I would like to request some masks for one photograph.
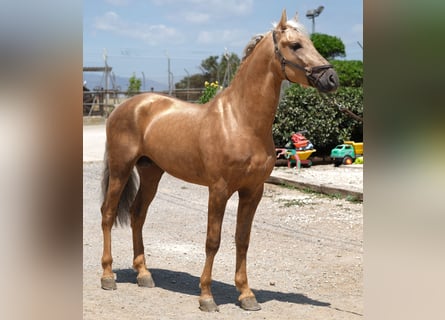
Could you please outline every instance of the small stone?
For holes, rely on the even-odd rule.
[[[276,283],[272,281],[268,284],[270,284],[270,286],[275,286]]]

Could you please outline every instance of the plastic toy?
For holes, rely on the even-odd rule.
[[[293,133],[291,137],[290,142],[286,144],[285,148],[276,148],[277,159],[281,159],[286,158],[288,167],[290,168],[292,164],[296,165],[297,167],[304,166],[310,167],[312,165],[312,161],[309,158],[315,151],[313,144],[303,135],[304,131],[300,131],[302,132]]]
[[[333,161],[335,166],[339,166],[340,164],[344,164],[348,165],[353,163],[357,157],[363,156],[363,142],[344,141],[344,143],[336,146],[331,152],[330,156]]]

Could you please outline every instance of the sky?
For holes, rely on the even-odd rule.
[[[168,84],[168,60],[175,84],[186,76],[202,72],[199,68],[201,61],[213,55],[221,56],[225,52],[234,52],[241,58],[245,46],[253,35],[266,32],[272,29],[272,23],[279,21],[283,9],[286,9],[289,20],[298,12],[299,21],[303,23],[309,32],[312,32],[312,20],[306,17],[307,11],[323,5],[324,9],[319,16],[315,18],[315,32],[338,37],[345,43],[346,53],[345,60],[363,60],[363,2],[359,0],[309,0],[305,1],[269,0],[83,0],[83,63],[84,67],[103,66],[105,57],[115,76],[128,77],[134,74],[139,78],[150,79],[164,84]]]

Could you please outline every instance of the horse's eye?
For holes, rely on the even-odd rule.
[[[290,46],[291,50],[296,51],[299,49],[303,48],[302,47],[300,43],[294,43],[290,44]]]

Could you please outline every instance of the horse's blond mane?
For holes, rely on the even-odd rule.
[[[254,36],[253,36],[246,46],[243,52],[243,56],[242,61],[244,61],[254,50],[257,44],[264,38],[264,34],[258,34]]]
[[[243,52],[243,55],[242,62],[252,53],[259,42],[264,38],[265,34],[258,34],[254,36],[253,36],[246,46]],[[296,18],[289,20],[288,19],[287,24],[288,26],[305,35],[308,36],[308,33],[306,29],[303,24],[298,21],[297,21]],[[278,23],[273,23],[274,30],[277,27]]]

